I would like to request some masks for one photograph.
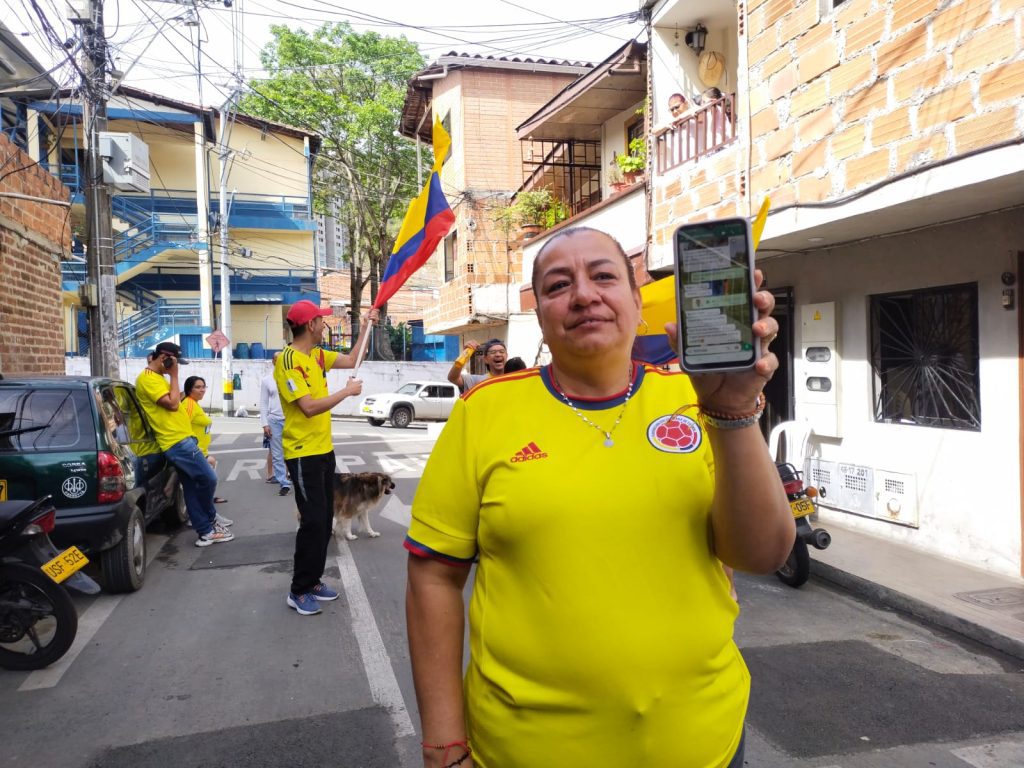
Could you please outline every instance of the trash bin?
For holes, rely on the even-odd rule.
[[[250,359],[264,359],[266,356],[264,346],[262,343],[256,342],[251,345],[250,350]]]
[[[250,359],[250,345],[247,343],[240,343],[236,345],[235,352],[235,358],[240,359]]]

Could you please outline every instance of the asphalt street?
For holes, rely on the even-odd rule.
[[[296,522],[294,501],[263,481],[264,449],[255,419],[217,419],[211,452],[218,456],[222,513],[234,519],[235,541],[199,550],[192,530],[148,532],[150,566],[141,592],[78,599],[80,635],[68,656],[48,669],[30,673],[0,672],[0,765],[40,768],[310,766],[408,768],[419,765],[418,724],[404,631],[404,536],[414,491],[433,442],[422,424],[405,429],[375,428],[358,421],[335,421],[335,448],[341,470],[387,470],[396,479],[396,492],[372,517],[381,537],[334,542],[327,575],[343,594],[316,617],[301,617],[285,606]],[[812,581],[796,591],[769,577],[738,577],[741,611],[736,635],[754,678],[747,733],[747,765],[765,768],[1001,768],[1024,765],[1024,672],[1017,664]]]

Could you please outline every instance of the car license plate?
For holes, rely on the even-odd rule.
[[[7,501],[7,480],[0,480],[0,501]]]
[[[814,511],[814,506],[810,499],[804,498],[789,502],[791,509],[794,518],[800,518],[812,514]]]
[[[369,406],[365,406],[365,404],[362,408],[362,412],[365,413],[372,413],[372,408]]]
[[[42,566],[42,570],[56,583],[61,583],[89,562],[85,555],[76,547],[72,546]]]

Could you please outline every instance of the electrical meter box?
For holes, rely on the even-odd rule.
[[[119,191],[150,192],[150,172],[148,152],[148,145],[132,133],[101,132],[100,137],[100,153],[103,158],[103,174],[104,182],[111,185]]]
[[[801,331],[800,346],[801,355],[798,366],[798,375],[795,384],[798,414],[813,426],[816,435],[841,438],[839,413],[840,397],[838,334],[837,310],[835,301],[800,306]]]

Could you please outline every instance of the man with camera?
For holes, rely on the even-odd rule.
[[[182,488],[191,525],[199,536],[195,546],[202,547],[233,540],[234,536],[225,528],[216,523],[214,500],[217,478],[213,469],[206,460],[191,427],[191,422],[181,405],[181,388],[178,382],[179,366],[189,363],[183,358],[179,345],[169,342],[161,342],[147,358],[148,364],[136,379],[136,392],[141,405],[155,434],[158,445],[170,462],[175,466]]]

